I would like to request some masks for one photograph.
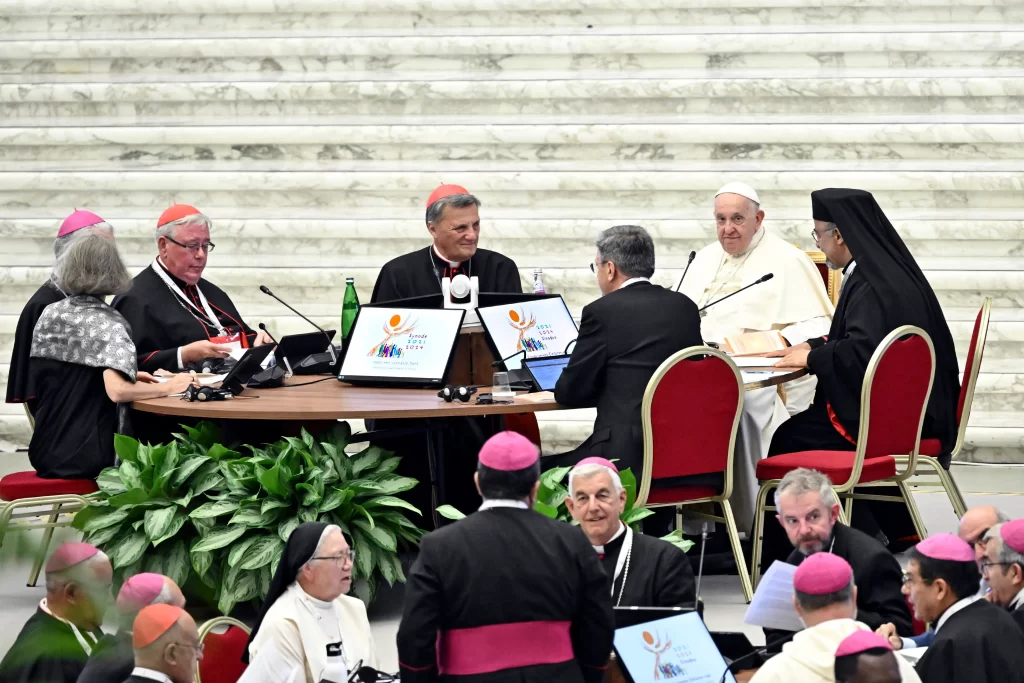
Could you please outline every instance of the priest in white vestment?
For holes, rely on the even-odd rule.
[[[722,343],[725,338],[751,332],[776,330],[791,346],[828,333],[834,308],[817,268],[804,252],[763,227],[764,214],[756,191],[744,183],[728,183],[715,195],[715,220],[718,240],[699,251],[684,276],[680,290],[701,308],[726,296],[770,273],[772,278],[702,311],[702,334],[705,341]],[[766,455],[774,432],[790,415],[805,410],[813,397],[816,380],[810,376],[785,385],[785,403],[775,388],[746,392],[734,468],[734,491],[731,501],[739,530],[749,532],[757,489],[755,463]]]

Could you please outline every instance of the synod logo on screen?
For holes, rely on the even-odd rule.
[[[538,325],[533,313],[531,311],[528,321],[523,309],[509,309],[507,316],[509,325],[519,333],[516,348],[517,352],[523,350],[530,353],[547,349],[545,341],[552,342],[556,337],[551,325],[543,324]],[[527,336],[527,332],[533,329],[536,336]]]
[[[685,674],[685,669],[681,666],[684,662],[680,660],[689,654],[685,646],[673,649],[671,639],[666,635],[661,635],[644,631],[642,635],[644,649],[655,657],[652,675],[652,680],[669,680]]]
[[[409,316],[404,321],[401,315],[395,314],[383,324],[384,339],[372,347],[367,355],[380,359],[400,359],[410,351],[422,350],[426,335],[413,335],[418,321]],[[401,338],[408,337],[403,344]]]

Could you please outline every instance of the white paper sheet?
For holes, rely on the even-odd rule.
[[[761,579],[745,617],[744,624],[789,631],[801,631],[804,627],[798,616],[793,603],[794,590],[793,580],[797,567],[793,565],[776,560]]]
[[[915,648],[907,648],[896,651],[897,655],[902,657],[912,665],[916,665],[926,652],[928,648],[924,647],[919,647]]]
[[[773,357],[770,358],[761,356],[735,356],[730,359],[740,368],[758,368],[769,367],[782,359]]]

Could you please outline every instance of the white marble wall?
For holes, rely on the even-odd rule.
[[[968,437],[973,459],[1024,462],[1024,4],[983,0],[657,0],[450,0],[442,4],[415,0],[180,0],[160,8],[141,0],[0,0],[0,330],[0,387],[6,380],[13,330],[22,304],[48,273],[50,243],[60,218],[78,206],[110,219],[133,269],[151,260],[154,218],[174,200],[195,204],[213,218],[216,250],[207,274],[230,292],[247,319],[264,321],[277,333],[305,328],[255,287],[263,282],[325,324],[336,321],[345,276],[354,276],[365,298],[383,261],[424,244],[423,199],[440,182],[464,183],[484,201],[483,245],[513,256],[527,279],[536,266],[576,312],[596,295],[588,268],[595,232],[617,222],[641,223],[656,236],[660,283],[674,282],[687,253],[713,239],[710,196],[724,182],[744,179],[760,191],[769,228],[809,249],[809,191],[824,186],[857,186],[874,192],[922,265],[947,314],[962,358],[983,296],[994,298],[993,323]],[[565,449],[586,436],[591,414],[578,411],[543,417],[546,449]],[[18,406],[0,406],[0,442],[24,443],[28,429]]]

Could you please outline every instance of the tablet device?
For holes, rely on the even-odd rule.
[[[454,357],[461,325],[466,312],[462,309],[426,309],[363,306],[359,309],[348,339],[348,347],[337,379],[357,385],[385,387],[389,386],[422,387],[444,386]]]
[[[327,330],[326,333],[314,332],[283,336],[279,341],[274,353],[276,362],[280,365],[286,366],[290,369],[296,367],[302,360],[311,355],[326,352],[328,346],[336,335],[336,330]]]
[[[728,665],[716,646],[704,623],[696,612],[690,611],[685,613],[654,621],[616,629],[613,642],[615,652],[627,681],[631,683],[647,683],[651,681],[678,679],[690,682],[717,683],[722,679],[731,683],[737,683],[732,673],[727,673]]]
[[[480,321],[485,329],[488,342],[496,359],[504,359],[505,370],[519,370],[522,366],[523,355],[528,358],[565,355],[567,346],[578,337],[578,329],[562,297],[558,295],[546,296],[542,298],[534,297],[529,300],[491,306],[479,306],[476,310]]]
[[[221,388],[230,392],[236,396],[244,390],[246,385],[253,376],[260,371],[263,363],[275,348],[275,344],[265,344],[260,346],[247,349],[238,361],[225,377],[221,384]]]
[[[546,357],[528,358],[523,361],[523,366],[528,372],[533,384],[537,391],[553,391],[559,378],[571,357],[567,355]]]

